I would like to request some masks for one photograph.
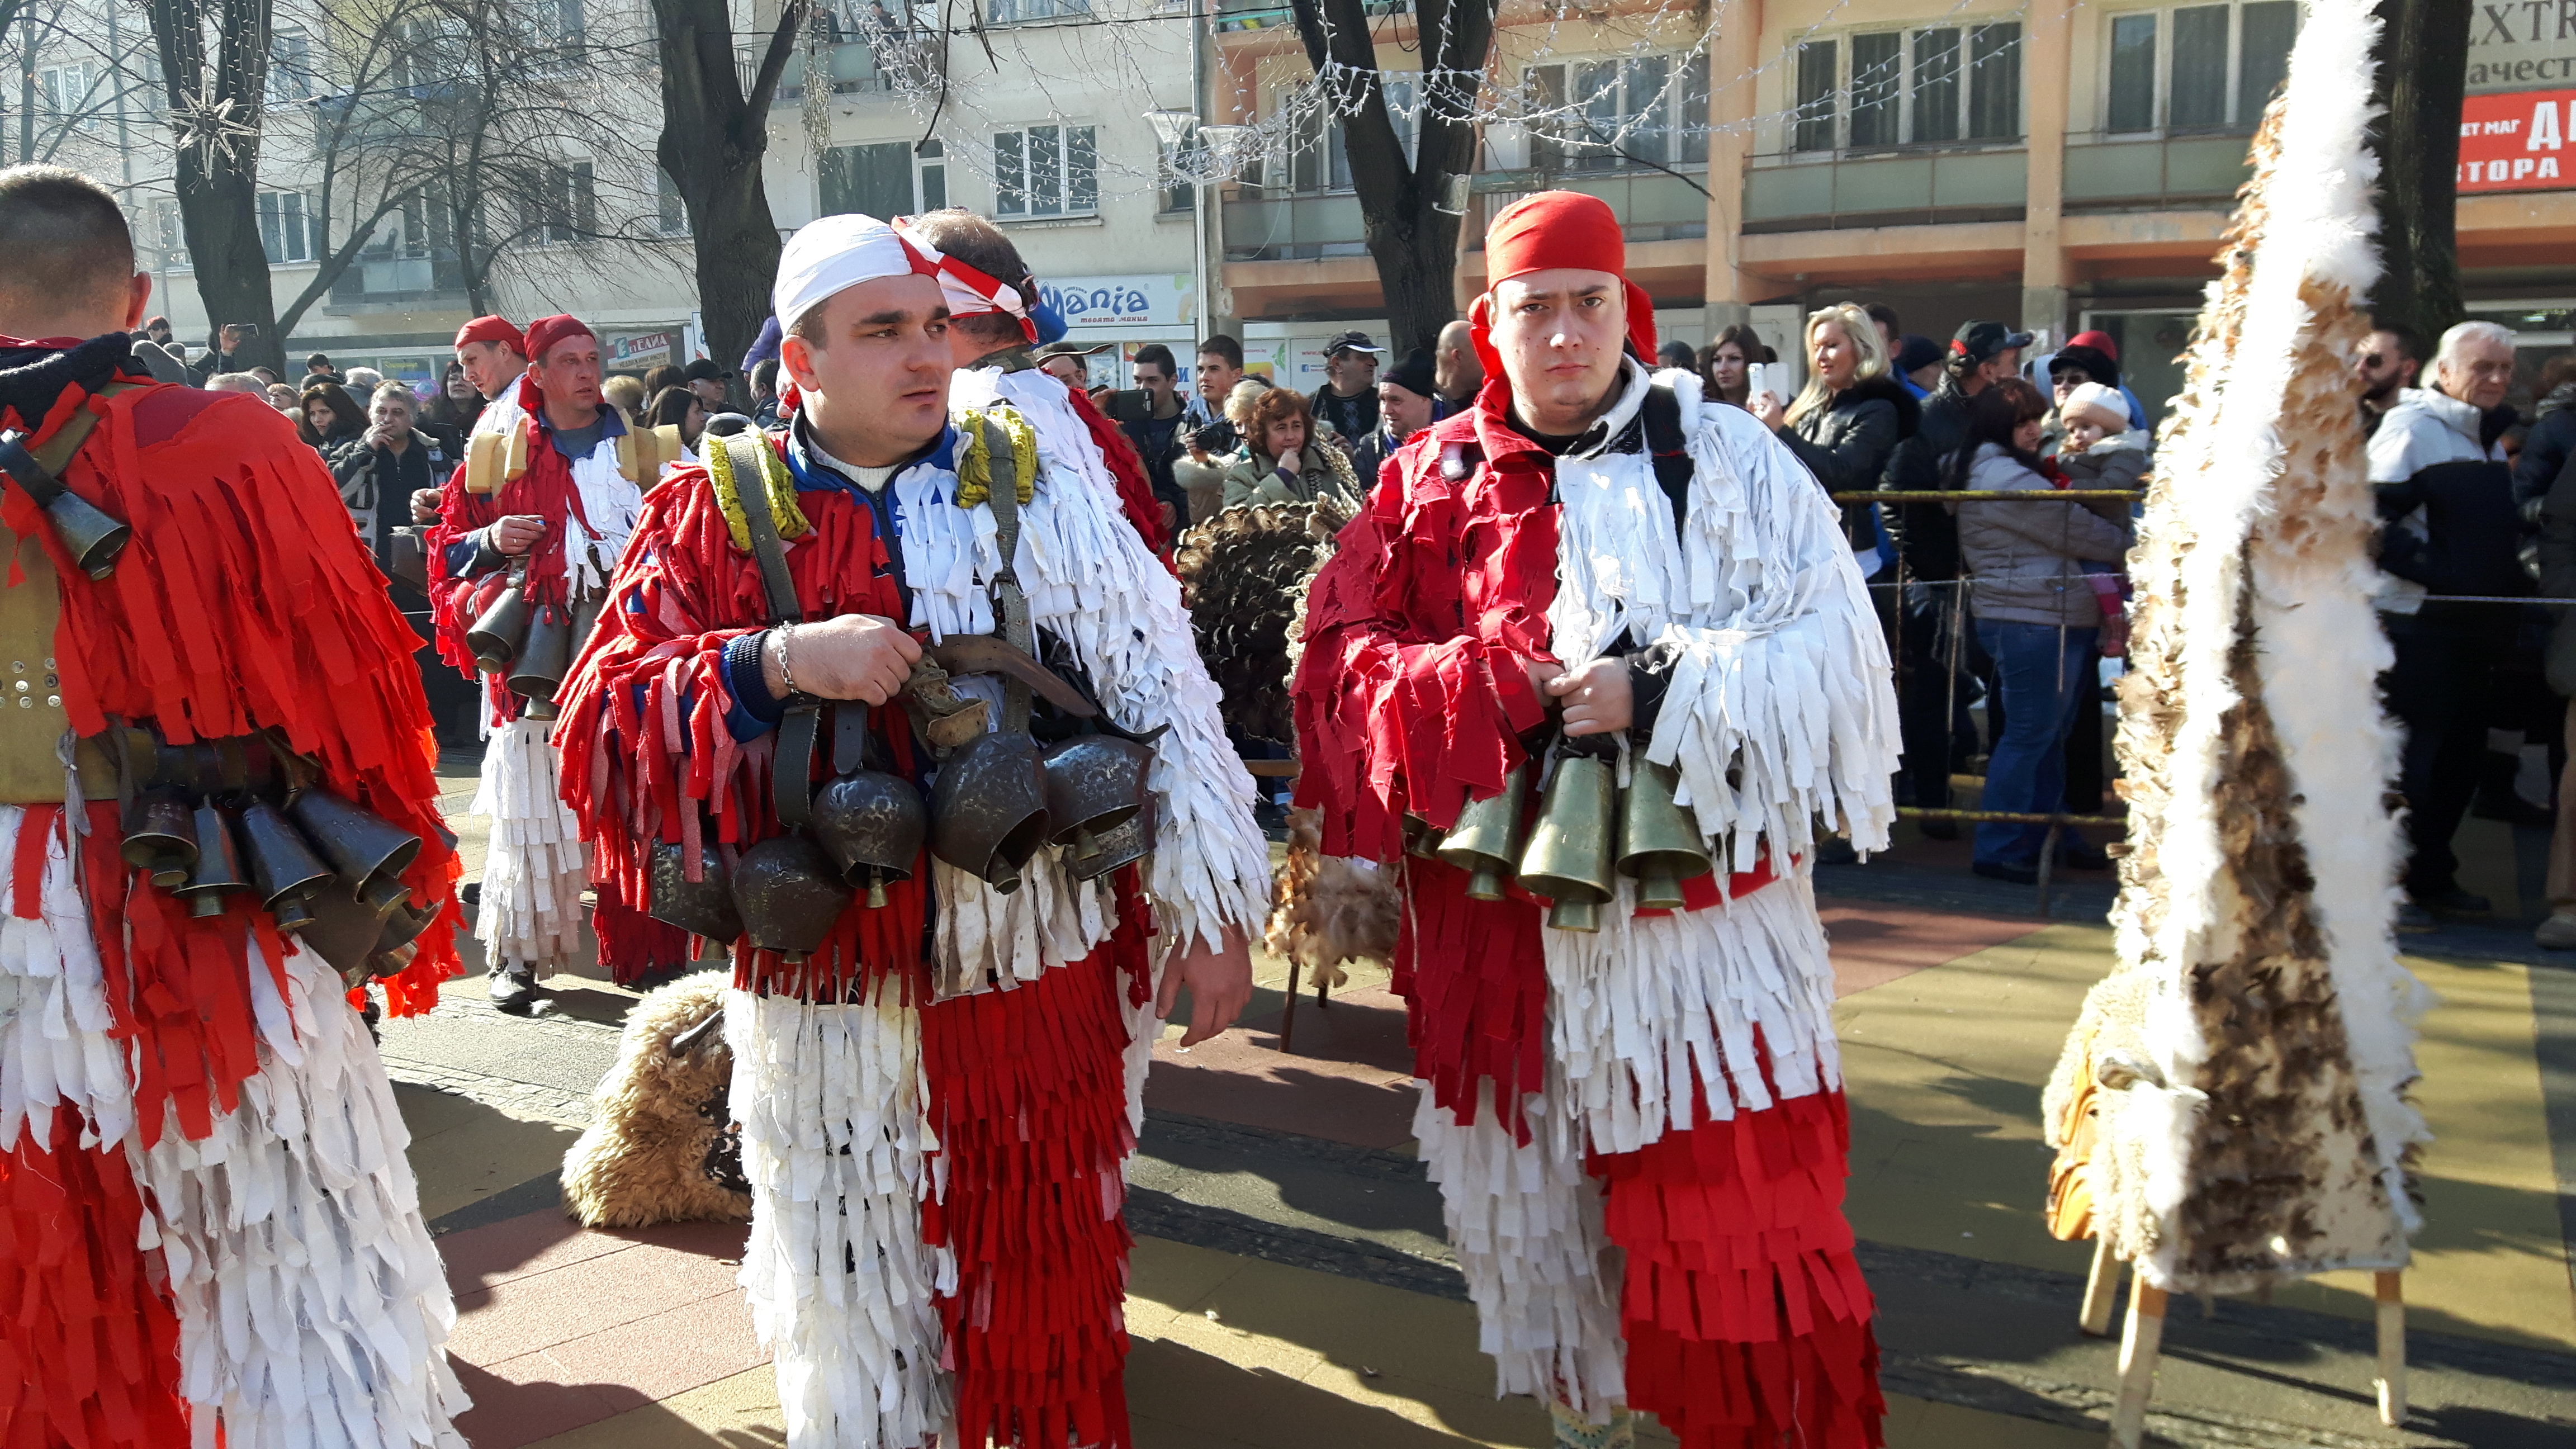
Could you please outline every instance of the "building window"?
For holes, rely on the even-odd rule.
[[[257,199],[258,218],[266,258],[272,265],[307,262],[313,259],[314,245],[306,195],[300,192],[262,192]]]
[[[2268,101],[2284,78],[2299,19],[2296,0],[2254,0],[2238,4],[2210,4],[2121,13],[2110,16],[2104,129],[2110,132],[2249,132],[2256,126]]]
[[[1800,43],[1796,55],[1796,98],[1790,120],[1789,149],[1800,152],[1885,148],[1902,145],[2015,140],[2021,136],[2021,25],[2008,22],[1862,34]]]
[[[1032,21],[1073,19],[1088,19],[1091,14],[1090,0],[986,0],[985,11],[987,23],[1004,24]]]
[[[656,184],[656,227],[662,235],[685,235],[689,231],[685,202],[674,180],[657,165],[654,172]]]
[[[1534,66],[1525,74],[1527,89],[1542,120],[1532,128],[1532,165],[1550,173],[1613,170],[1635,165],[1660,166],[1704,163],[1707,158],[1707,66],[1705,56],[1651,56]]]
[[[287,28],[272,33],[270,67],[267,79],[267,97],[272,105],[308,99],[315,93],[315,84],[310,39],[302,30]]]
[[[546,165],[531,178],[531,195],[525,198],[524,221],[531,239],[544,244],[568,244],[596,237],[598,233],[593,162],[584,160]]]
[[[996,214],[1005,217],[1040,217],[1095,214],[1098,196],[1095,127],[1046,125],[994,135],[996,199]]]
[[[92,92],[100,78],[89,63],[74,63],[43,68],[38,73],[38,92],[45,111],[58,121],[68,123],[84,131],[96,130],[102,120],[93,101]]]
[[[914,167],[909,143],[897,141],[829,148],[823,155],[820,168],[820,198],[823,215],[856,213],[888,221],[914,212]]]
[[[1159,191],[1159,209],[1163,214],[1188,213],[1195,209],[1199,186],[1188,177],[1189,170],[1198,164],[1205,151],[1204,143],[1194,128],[1190,136],[1177,147],[1157,141],[1158,174],[1161,180]]]
[[[915,151],[921,212],[943,210],[948,205],[945,179],[944,144],[936,139],[926,139],[916,146]]]

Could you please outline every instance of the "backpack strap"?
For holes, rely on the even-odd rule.
[[[1694,469],[1682,424],[1678,396],[1670,384],[1660,381],[1651,382],[1640,408],[1644,436],[1656,480],[1672,506],[1677,536],[1687,513],[1687,500]]]

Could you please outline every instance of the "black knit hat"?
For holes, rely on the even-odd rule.
[[[1435,365],[1428,349],[1414,348],[1395,364],[1379,372],[1379,383],[1394,383],[1415,394],[1426,398],[1436,396]]]

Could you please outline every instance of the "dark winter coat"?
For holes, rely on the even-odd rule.
[[[2514,497],[2517,503],[2528,506],[2550,494],[2568,459],[2576,454],[2576,381],[2555,388],[2537,404],[2537,416],[2527,432],[2513,471]]]
[[[1892,453],[1881,486],[1890,490],[1936,490],[1942,488],[1946,460],[1966,444],[1968,396],[1946,375],[1936,392],[1920,405],[1919,423],[1913,437],[1902,440]],[[1895,505],[1887,510],[1900,555],[1912,577],[1921,580],[1949,580],[1961,576],[1957,523],[1947,507],[1936,502]]]
[[[1885,376],[1860,380],[1778,434],[1829,492],[1877,489],[1898,444],[1917,434],[1920,405],[1895,379]],[[1874,503],[1842,503],[1844,536],[1857,554],[1878,547]]]

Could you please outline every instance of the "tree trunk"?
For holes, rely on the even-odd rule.
[[[2387,111],[2370,136],[2381,166],[2379,212],[2385,269],[2371,299],[2374,318],[2382,325],[2407,327],[2429,348],[2444,330],[2463,319],[2455,224],[2459,135],[2473,4],[2471,0],[2379,0],[2384,27],[2375,52],[2377,100]]]
[[[1357,77],[1356,109],[1339,117],[1371,257],[1377,267],[1394,356],[1434,345],[1440,328],[1457,316],[1453,295],[1459,217],[1438,209],[1448,178],[1472,171],[1475,94],[1425,84],[1418,119],[1416,157],[1409,162],[1384,100],[1371,25],[1361,0],[1294,0],[1293,17],[1310,64],[1318,75],[1336,63]],[[1493,30],[1496,0],[1417,0],[1418,46],[1427,74],[1473,74],[1483,69]]]
[[[147,0],[146,6],[162,65],[174,125],[186,125],[176,148],[174,184],[197,289],[213,329],[237,322],[257,325],[233,360],[240,369],[264,364],[286,377],[283,339],[277,334],[270,274],[257,216],[259,146],[271,17],[270,0],[211,0],[217,47],[216,65],[209,72],[204,56],[209,8],[207,0]]]
[[[765,192],[762,163],[767,137],[768,111],[805,14],[801,0],[786,4],[747,96],[734,62],[734,41],[724,0],[652,0],[659,33],[665,118],[657,146],[658,159],[684,201],[691,228],[701,317],[709,353],[728,368],[750,350],[770,313],[770,288],[783,249]],[[737,403],[748,400],[747,386],[740,379],[728,389]]]

